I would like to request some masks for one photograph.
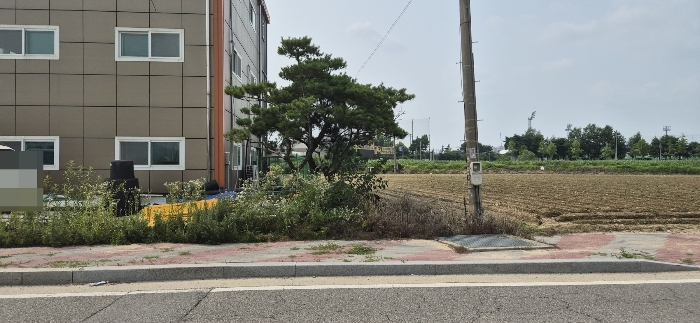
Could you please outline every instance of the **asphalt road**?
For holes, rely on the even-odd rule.
[[[235,287],[173,290],[148,289],[141,291],[105,291],[85,293],[64,293],[30,294],[0,295],[0,322],[438,322],[700,322],[700,283],[696,280],[671,280],[666,282],[620,281],[610,283],[574,281],[547,283],[541,282],[495,283],[442,283],[415,285],[322,285]]]

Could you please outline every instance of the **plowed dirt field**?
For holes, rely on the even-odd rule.
[[[559,232],[604,231],[624,231],[628,230],[643,231],[700,231],[700,176],[672,175],[606,175],[584,174],[484,174],[482,190],[484,209],[488,212],[510,215],[543,229],[553,229]],[[432,199],[454,203],[454,207],[463,209],[464,200],[468,198],[466,187],[466,174],[388,174],[382,176],[389,182],[388,195],[411,194],[424,199],[428,204]]]

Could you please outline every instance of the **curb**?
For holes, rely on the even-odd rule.
[[[287,263],[260,264],[256,263],[240,264],[178,265],[115,267],[90,267],[75,269],[10,269],[0,270],[0,286],[37,285],[55,285],[86,284],[99,281],[119,283],[216,279],[262,278],[327,277],[401,275],[458,275],[481,274],[546,274],[627,273],[642,273],[700,271],[700,267],[646,260],[636,259],[634,260],[581,260],[505,261],[463,262],[422,262],[398,263]]]

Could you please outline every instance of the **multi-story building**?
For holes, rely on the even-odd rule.
[[[44,150],[44,169],[54,178],[59,178],[70,161],[93,169],[104,178],[109,177],[110,161],[115,160],[133,160],[142,190],[157,193],[166,191],[163,183],[201,178],[217,180],[220,186],[235,186],[245,166],[257,163],[259,153],[255,139],[240,144],[227,142],[223,135],[234,125],[239,109],[251,103],[232,99],[224,94],[224,87],[267,79],[267,28],[269,17],[264,0],[0,0],[0,143],[18,150]]]

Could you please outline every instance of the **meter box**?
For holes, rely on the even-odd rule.
[[[470,171],[469,169],[471,183],[474,185],[478,186],[482,184],[482,166],[480,162],[472,162],[470,165]]]

